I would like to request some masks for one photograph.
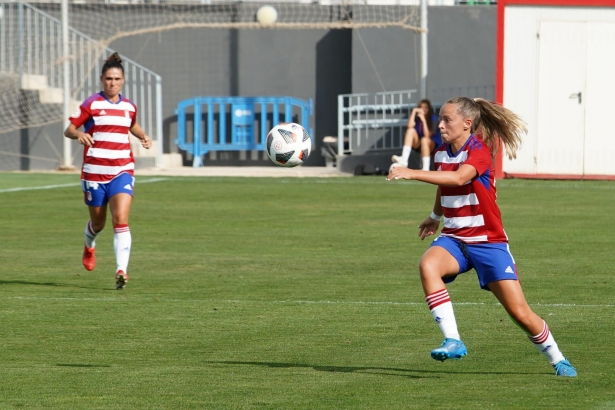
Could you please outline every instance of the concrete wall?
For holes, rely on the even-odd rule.
[[[436,104],[460,94],[494,99],[496,34],[496,7],[488,6],[458,7],[434,6],[428,8],[428,61],[427,96]],[[420,89],[420,34],[399,28],[385,30],[379,29],[369,29],[353,30],[352,54],[353,62],[353,72],[352,89],[354,93],[365,92],[369,93],[395,90]]]
[[[419,88],[420,54],[420,39],[417,33],[399,28],[347,30],[240,30],[195,28],[174,30],[119,39],[109,46],[162,76],[163,86],[164,152],[177,152],[175,108],[180,100],[197,96],[218,96],[287,95],[314,101],[313,121],[315,148],[306,165],[325,165],[319,147],[324,136],[337,134],[337,94]],[[465,87],[495,84],[495,38],[496,8],[487,6],[463,7],[429,6],[429,97],[434,96],[434,101],[460,94],[468,94]],[[57,124],[37,130],[0,135],[0,151],[15,150],[15,155],[0,154],[0,169],[55,169],[61,162],[53,163],[62,146],[61,125]],[[215,159],[205,158],[205,165],[272,165],[268,159],[240,159],[239,153],[217,154]],[[19,152],[51,159],[20,161]],[[59,14],[59,6],[51,3],[44,11],[55,15]],[[80,147],[75,147],[75,165],[80,166]],[[185,165],[190,164],[190,156],[185,156]],[[494,95],[478,95],[490,98]]]
[[[318,152],[322,137],[336,132],[336,107],[338,94],[351,92],[351,78],[350,31],[302,30],[235,30],[213,29],[181,29],[163,33],[125,38],[111,44],[112,48],[127,56],[139,56],[138,62],[161,75],[163,79],[165,152],[176,151],[173,141],[177,134],[175,109],[179,101],[196,96],[290,96],[314,101],[315,112],[312,121],[316,146],[313,152]],[[218,153],[205,158],[204,165],[238,164],[243,163],[251,165],[270,165],[270,160],[261,156],[255,161],[249,156],[244,160],[240,160],[240,152],[230,152],[225,154]],[[310,155],[307,165],[324,165],[324,159],[318,154]]]

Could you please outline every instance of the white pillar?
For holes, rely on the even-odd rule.
[[[420,11],[421,9],[421,42],[420,40],[421,48],[421,71],[420,94],[420,98],[427,98],[427,85],[428,63],[427,40],[427,29],[428,25],[427,12],[427,0],[421,0]]]
[[[156,129],[157,149],[158,149],[156,161],[156,168],[164,168],[163,155],[163,132],[162,93],[161,76],[157,75],[156,78]]]
[[[69,70],[70,66],[69,61],[69,39],[68,4],[68,0],[61,0],[61,7],[62,33],[63,79],[63,131],[69,124],[68,118],[71,115],[70,110],[70,74]],[[62,168],[68,169],[73,168],[72,159],[72,140],[68,138],[63,138],[63,161]]]

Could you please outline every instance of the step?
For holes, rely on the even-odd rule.
[[[21,74],[21,90],[44,90],[48,88],[47,76],[43,75]]]
[[[46,104],[62,104],[64,100],[64,90],[60,88],[46,88],[39,90],[39,102]]]
[[[163,165],[162,163],[162,168],[178,168],[183,166],[183,158],[181,154],[179,153],[166,153],[168,154],[163,154],[162,159]]]

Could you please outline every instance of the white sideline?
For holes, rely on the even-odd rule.
[[[371,302],[367,301],[320,301],[294,300],[287,300],[283,301],[274,301],[270,303],[283,303],[306,304],[348,304],[371,305],[416,305],[425,306],[426,302],[391,302],[375,301]],[[594,305],[592,304],[555,304],[533,303],[528,303],[533,306],[554,307],[615,307],[615,304]],[[502,305],[498,302],[487,303],[481,302],[453,302],[453,305],[477,305],[498,306]],[[243,302],[241,301],[226,301],[229,302]]]
[[[244,300],[224,300],[202,299],[159,299],[171,302],[187,302],[191,301],[211,303],[243,303],[266,304],[329,304],[352,305],[380,305],[403,306],[425,306],[426,302],[404,302],[382,301],[335,301],[325,300],[321,301],[299,300],[262,301]],[[7,299],[32,300],[70,300],[93,301],[116,301],[119,299],[125,300],[124,295],[120,298],[91,298],[83,297],[79,298],[67,297],[38,297],[14,296]],[[553,304],[541,303],[530,303],[531,306],[546,307],[559,307],[602,308],[614,308],[615,304],[569,304],[557,303]],[[498,302],[489,303],[479,302],[458,302],[453,305],[470,306],[501,306]]]
[[[36,190],[42,190],[59,188],[79,186],[82,184],[80,183],[71,183],[69,184],[62,184],[41,186],[31,187],[20,187],[4,189],[0,189],[0,193],[14,192]],[[137,184],[157,182],[169,179],[167,178],[153,178],[146,180],[138,180]]]

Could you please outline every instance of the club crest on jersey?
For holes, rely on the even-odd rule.
[[[130,114],[129,110],[124,110],[125,116],[126,118],[130,118]]]

